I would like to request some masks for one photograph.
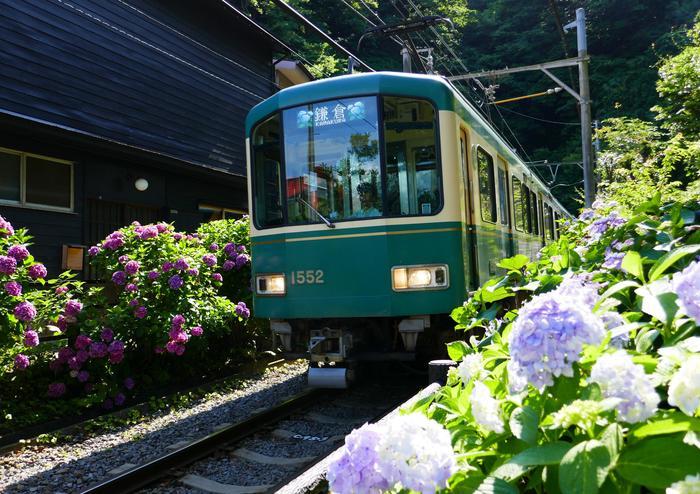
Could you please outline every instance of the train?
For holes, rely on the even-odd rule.
[[[558,224],[569,213],[474,106],[445,77],[393,72],[374,72],[334,77],[285,88],[252,108],[246,118],[247,167],[252,259],[253,306],[256,317],[269,319],[275,343],[289,355],[306,355],[310,361],[309,385],[325,387],[346,387],[359,363],[368,360],[413,360],[441,354],[450,328],[449,312],[464,301],[468,293],[499,272],[498,260],[520,253],[532,258],[543,245],[558,238]]]

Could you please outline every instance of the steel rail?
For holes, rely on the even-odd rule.
[[[172,452],[167,453],[148,462],[83,490],[80,494],[91,494],[124,493],[132,492],[156,481],[167,475],[169,470],[187,465],[209,455],[226,444],[239,441],[255,433],[266,426],[288,416],[297,411],[317,402],[320,397],[328,394],[328,390],[308,389],[269,409],[255,414],[246,419],[194,441]]]

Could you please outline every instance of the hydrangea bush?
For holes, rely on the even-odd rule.
[[[452,315],[459,329],[468,331],[469,339],[448,344],[448,353],[459,365],[449,372],[447,386],[404,411],[410,417],[421,414],[434,423],[431,437],[420,444],[400,436],[414,433],[409,425],[389,438],[371,425],[353,432],[328,476],[331,490],[338,493],[419,490],[432,481],[424,493],[444,488],[443,492],[554,493],[696,493],[700,487],[700,289],[700,230],[694,216],[700,204],[661,206],[658,196],[623,218],[612,204],[602,204],[567,223],[559,240],[543,249],[535,262],[519,255],[500,262],[504,274],[487,282]],[[412,464],[439,439],[438,427],[449,433],[451,451],[456,462],[448,481],[433,467],[421,485],[406,483],[400,473],[381,467],[385,458],[405,454],[405,465]]]

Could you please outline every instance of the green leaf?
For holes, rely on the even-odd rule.
[[[644,276],[642,260],[640,253],[635,251],[628,251],[622,261],[622,265],[621,266],[623,270],[631,274],[643,282],[644,282]]]
[[[606,479],[612,460],[609,450],[604,444],[596,440],[589,440],[576,445],[568,451],[562,459],[559,470],[559,485],[562,491],[568,494],[596,494]]]
[[[509,421],[510,429],[514,436],[523,441],[531,445],[535,444],[537,440],[538,424],[539,420],[537,412],[528,406],[523,406],[525,407],[515,409],[511,414]]]
[[[600,439],[601,443],[607,448],[613,461],[611,462],[614,464],[618,456],[624,445],[624,437],[622,427],[616,423],[612,423],[603,432]]]
[[[601,296],[597,306],[604,300],[615,294],[620,292],[628,288],[635,287],[640,287],[639,283],[632,280],[623,280],[609,287]]]
[[[527,256],[521,254],[508,258],[502,259],[496,266],[508,270],[519,270],[526,266],[529,262],[529,258]]]
[[[678,310],[677,299],[677,295],[673,293],[662,293],[655,295],[647,292],[643,297],[641,308],[643,312],[652,316],[664,324],[668,324],[675,316]],[[641,289],[636,292],[640,293]]]
[[[683,443],[680,439],[671,437],[659,437],[646,439],[624,450],[620,456],[616,469],[620,476],[633,483],[656,489],[664,488],[688,475],[700,472],[700,454],[695,447]]]
[[[694,430],[700,432],[700,418],[690,417],[678,411],[669,411],[661,418],[647,422],[640,426],[631,430],[630,434],[633,439],[642,439],[649,436],[662,435]]]
[[[480,473],[474,472],[460,473],[456,475],[457,479],[450,482],[449,491],[453,494],[516,494],[520,491],[500,478],[489,477],[485,478]]]
[[[666,254],[656,261],[649,272],[649,281],[654,281],[663,275],[667,270],[669,268],[679,260],[684,257],[700,251],[700,245],[688,245],[681,247]]]
[[[466,354],[470,353],[470,349],[467,343],[463,341],[454,341],[447,344],[447,351],[450,358],[451,359],[456,362],[460,362]]]
[[[492,472],[493,476],[509,481],[515,480],[523,475],[536,466],[558,464],[572,445],[564,442],[554,442],[529,448],[511,458]]]

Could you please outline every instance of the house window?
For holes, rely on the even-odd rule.
[[[73,163],[48,157],[34,155],[12,150],[0,149],[0,202],[23,206],[66,211],[73,211]]]
[[[237,209],[226,208],[219,206],[207,204],[199,204],[199,210],[202,215],[202,222],[206,222],[224,219],[241,219],[248,212]]]

